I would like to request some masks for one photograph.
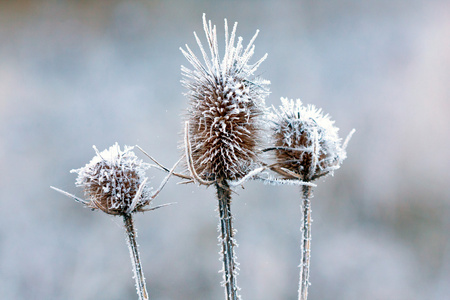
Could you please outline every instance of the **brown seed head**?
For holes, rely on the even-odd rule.
[[[263,125],[261,119],[265,112],[264,100],[269,91],[265,88],[270,82],[254,77],[253,73],[266,56],[251,66],[247,64],[254,51],[253,42],[257,34],[253,38],[244,51],[241,38],[234,45],[236,28],[236,23],[229,38],[228,33],[228,27],[225,19],[225,53],[223,59],[219,59],[216,28],[211,26],[211,22],[207,23],[203,15],[204,28],[211,53],[211,59],[206,53],[198,37],[195,35],[205,62],[201,63],[187,45],[187,51],[180,49],[194,68],[193,71],[182,66],[183,79],[182,83],[188,90],[187,95],[190,100],[188,114],[190,143],[192,147],[192,156],[193,166],[200,177],[205,180],[215,181],[219,179],[236,180],[246,175],[256,160],[256,150],[259,146],[261,129]]]
[[[145,170],[150,167],[148,164],[144,163],[131,151],[134,148],[125,146],[124,151],[121,151],[117,143],[108,149],[100,153],[95,148],[97,155],[85,167],[70,171],[78,174],[76,185],[83,188],[86,197],[89,202],[88,207],[95,209],[99,209],[111,215],[123,215],[139,211],[150,202],[150,189],[146,184]]]
[[[282,98],[282,104],[278,110],[274,109],[274,113],[271,113],[273,138],[275,147],[275,156],[279,166],[297,174],[305,181],[310,181],[330,173],[339,168],[341,163],[346,157],[345,148],[342,147],[341,140],[338,136],[338,129],[330,119],[328,115],[324,116],[320,110],[311,105],[303,106],[300,100],[295,101]]]

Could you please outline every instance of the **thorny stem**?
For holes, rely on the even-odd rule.
[[[223,277],[224,281],[223,284],[225,288],[225,300],[236,300],[240,299],[236,282],[237,270],[237,263],[235,259],[234,251],[235,241],[233,237],[234,235],[234,231],[232,226],[231,203],[231,191],[226,180],[223,180],[216,183],[219,208],[220,226],[220,234],[219,239],[222,245],[221,254],[223,255],[222,259],[223,263]]]
[[[312,186],[302,185],[303,197],[303,206],[302,204],[303,213],[301,229],[302,236],[301,251],[300,276],[299,282],[298,299],[301,300],[307,300],[309,283],[310,258],[311,230],[311,225],[312,221],[311,216],[311,205],[310,200],[312,196]]]
[[[139,300],[148,300],[149,298],[146,288],[145,280],[140,260],[139,256],[138,247],[136,240],[136,233],[134,229],[133,221],[131,213],[123,215],[124,221],[127,237],[127,242],[129,249],[133,267],[134,276],[136,283],[136,287],[139,298]]]

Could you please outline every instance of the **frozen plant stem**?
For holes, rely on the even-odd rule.
[[[117,143],[107,149],[101,152],[94,146],[96,154],[92,160],[82,168],[77,169],[70,171],[78,174],[76,185],[83,188],[87,200],[82,199],[59,189],[52,187],[55,190],[77,201],[94,210],[98,209],[110,215],[123,217],[127,244],[129,248],[136,288],[139,300],[148,300],[149,298],[146,288],[145,280],[139,256],[138,246],[136,242],[136,232],[133,223],[132,214],[138,212],[151,211],[167,205],[160,205],[149,208],[145,207],[150,205],[151,201],[157,197],[174,171],[180,160],[169,170],[158,163],[158,167],[169,172],[156,191],[152,192],[150,187],[147,185],[148,179],[144,172],[152,166],[144,162],[137,157],[133,151],[133,147],[126,146],[122,151]]]
[[[219,238],[222,245],[221,253],[222,253],[224,283],[226,300],[236,300],[240,299],[236,282],[237,268],[237,264],[235,260],[234,251],[235,242],[233,237],[234,235],[232,224],[231,205],[231,191],[226,180],[216,182],[219,209],[220,227],[220,234]]]
[[[311,216],[311,204],[310,200],[312,196],[312,186],[302,185],[303,195],[303,201],[302,205],[303,215],[301,229],[302,238],[301,249],[300,277],[299,282],[299,289],[298,293],[299,297],[299,300],[307,300],[309,283],[310,258],[311,236],[311,225],[312,221]]]
[[[136,287],[139,298],[139,300],[145,300],[149,299],[149,297],[146,288],[145,280],[140,260],[139,256],[138,247],[136,240],[136,233],[134,229],[133,220],[131,214],[124,214],[123,216],[126,232],[127,238],[127,242],[129,249],[133,267],[134,276],[136,283]]]
[[[304,106],[300,100],[290,100],[286,98],[281,98],[282,105],[278,109],[274,108],[269,117],[272,121],[272,129],[273,145],[267,150],[274,150],[277,166],[271,169],[283,176],[284,180],[292,178],[300,179],[303,184],[302,191],[302,199],[301,248],[300,273],[298,295],[298,300],[307,300],[309,283],[311,244],[311,213],[312,181],[319,178],[333,173],[339,168],[346,156],[346,147],[354,131],[353,129],[343,143],[338,135],[338,129],[328,115],[323,115],[322,111],[312,105]]]

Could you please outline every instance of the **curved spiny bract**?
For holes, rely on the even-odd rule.
[[[265,111],[264,99],[269,93],[267,87],[269,82],[256,77],[254,73],[266,55],[254,64],[250,66],[248,63],[254,52],[254,41],[258,32],[254,36],[247,47],[243,49],[241,37],[235,45],[236,23],[229,37],[227,23],[225,19],[225,51],[223,59],[219,58],[216,29],[203,17],[203,22],[210,53],[209,57],[196,34],[194,33],[203,58],[204,64],[199,60],[186,44],[186,50],[180,49],[192,66],[192,70],[182,66],[183,84],[188,90],[186,94],[190,101],[187,117],[189,124],[189,133],[193,166],[200,177],[204,180],[210,181],[227,180],[236,180],[243,177],[253,168],[257,161],[256,151],[259,147],[261,131],[264,125],[262,121]]]

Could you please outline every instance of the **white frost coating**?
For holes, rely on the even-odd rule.
[[[203,14],[203,25],[206,36],[206,43],[202,44],[199,37],[194,33],[196,41],[201,53],[202,62],[187,45],[180,49],[193,68],[192,70],[183,66],[181,68],[183,78],[182,83],[187,89],[187,95],[190,100],[189,117],[192,128],[191,140],[192,150],[198,154],[193,155],[193,165],[204,164],[208,166],[197,175],[201,177],[215,173],[214,166],[209,166],[218,160],[216,155],[222,155],[216,152],[217,148],[207,146],[216,145],[219,141],[227,151],[228,158],[221,160],[224,169],[228,170],[230,174],[242,173],[242,168],[255,158],[255,149],[241,147],[242,139],[238,137],[249,131],[248,127],[255,128],[252,132],[266,126],[263,117],[265,110],[265,97],[269,94],[268,86],[270,82],[254,76],[254,73],[262,62],[266,59],[267,54],[253,64],[248,64],[255,50],[254,42],[259,32],[258,30],[246,47],[242,46],[242,37],[236,38],[237,22],[229,33],[228,24],[225,19],[225,52],[222,59],[219,52],[216,27],[206,20]],[[255,141],[259,139],[255,136]]]
[[[203,65],[190,48],[186,44],[186,50],[180,48],[183,54],[195,69],[191,70],[183,66],[181,67],[183,76],[186,78],[182,80],[183,85],[189,90],[188,95],[200,100],[203,99],[205,87],[211,86],[210,93],[224,92],[227,98],[235,102],[240,102],[255,101],[255,103],[263,107],[265,97],[268,93],[267,86],[271,82],[260,78],[250,79],[259,66],[266,59],[267,55],[266,53],[259,61],[252,65],[247,65],[254,52],[255,47],[253,43],[257,36],[259,31],[258,30],[244,51],[241,43],[243,38],[239,38],[238,45],[234,45],[237,24],[235,22],[230,39],[228,36],[228,26],[225,18],[225,54],[221,61],[218,49],[216,27],[211,28],[211,22],[206,22],[205,14],[203,14],[203,23],[209,48],[210,48],[211,57],[209,57],[196,33],[194,32],[195,37],[202,54],[205,65]],[[211,88],[220,86],[221,90]],[[237,93],[233,98],[231,92]],[[243,86],[242,82],[249,83]]]
[[[84,188],[89,201],[94,201],[98,200],[92,198],[92,193],[107,195],[110,201],[108,201],[109,205],[108,209],[123,209],[127,212],[130,206],[134,208],[148,202],[151,196],[151,189],[146,183],[148,179],[145,175],[145,170],[151,166],[138,158],[132,150],[134,147],[125,146],[123,152],[117,143],[100,153],[94,145],[93,147],[97,155],[92,160],[82,168],[70,170],[71,173],[77,173],[76,185]],[[137,191],[139,191],[139,199],[134,199]],[[98,191],[92,191],[92,187],[98,187]]]
[[[330,118],[328,114],[324,115],[321,109],[317,109],[314,105],[310,105],[304,106],[300,100],[289,100],[286,98],[281,98],[282,105],[277,109],[272,106],[272,111],[268,117],[271,122],[272,132],[282,136],[284,147],[279,147],[277,151],[295,151],[298,147],[297,151],[310,152],[312,155],[312,165],[308,177],[312,178],[328,174],[333,174],[333,171],[339,168],[341,163],[346,157],[346,153],[345,148],[351,136],[354,132],[353,128],[343,145],[338,135],[338,129]],[[300,136],[306,137],[303,147],[297,145]]]
[[[293,130],[285,132],[286,136],[285,135],[286,140],[290,140],[290,139],[294,133],[300,134],[299,130],[302,128],[298,124],[305,124],[312,128],[320,128],[323,132],[319,138],[320,139],[328,143],[333,144],[340,143],[340,140],[338,136],[338,128],[334,126],[334,121],[331,120],[328,114],[324,115],[323,114],[321,109],[317,109],[314,105],[303,106],[300,99],[295,100],[289,100],[286,98],[281,98],[282,105],[279,107],[279,111],[273,107],[274,113],[269,114],[271,120],[276,124],[283,120],[287,121],[293,126]],[[282,128],[274,126],[274,129],[280,131]]]
[[[230,182],[230,186],[237,186],[242,184],[253,177],[260,173],[266,169],[265,167],[259,167],[261,168],[257,168],[248,173],[248,174],[239,180],[235,182]]]

